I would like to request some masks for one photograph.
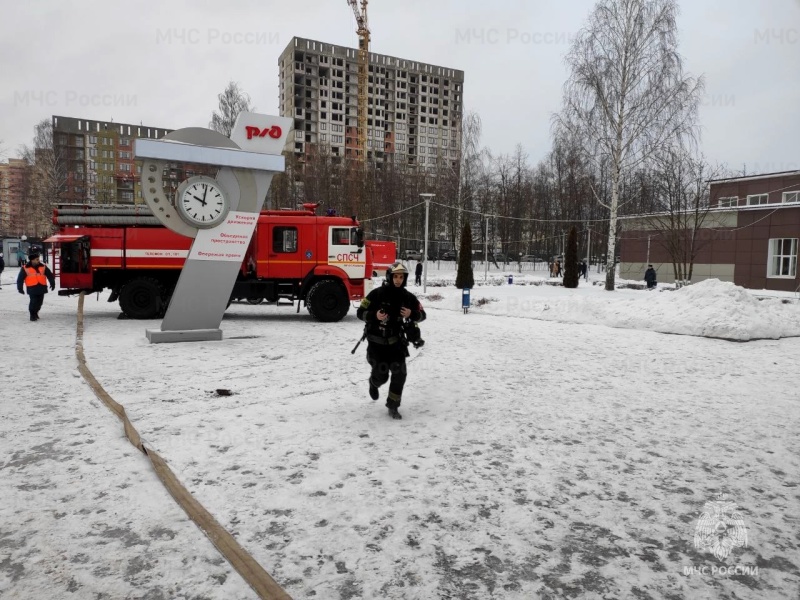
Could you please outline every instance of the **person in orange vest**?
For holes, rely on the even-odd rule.
[[[23,283],[27,289],[27,293],[29,296],[29,303],[30,321],[36,321],[39,319],[38,313],[42,306],[45,292],[47,293],[47,286],[49,281],[50,290],[55,290],[55,279],[52,273],[48,267],[40,262],[38,252],[32,252],[28,257],[28,261],[21,269],[17,279],[17,288],[20,294],[24,294]]]

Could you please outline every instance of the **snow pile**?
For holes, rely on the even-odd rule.
[[[471,310],[499,316],[511,316],[567,323],[589,324],[740,341],[800,336],[800,303],[794,298],[768,298],[760,300],[747,290],[732,283],[711,279],[675,291],[664,289],[653,291],[624,289],[609,293],[600,286],[582,285],[574,290],[548,285],[525,285],[533,282],[522,280],[519,284],[502,286],[476,286],[471,292]],[[461,291],[437,287],[434,292],[444,295],[443,302],[429,301],[428,306],[461,310]],[[489,303],[480,303],[485,299],[491,299]]]

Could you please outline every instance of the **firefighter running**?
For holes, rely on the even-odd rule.
[[[379,396],[379,388],[391,378],[386,404],[390,414],[395,419],[402,419],[398,409],[401,403],[402,393],[407,374],[405,358],[409,355],[407,345],[409,341],[420,345],[418,323],[426,319],[426,314],[416,296],[406,289],[408,270],[400,263],[394,263],[386,272],[386,280],[381,287],[372,291],[362,301],[357,311],[357,317],[365,322],[365,334],[368,342],[367,360],[371,366],[371,373],[369,379],[369,395],[375,401]]]

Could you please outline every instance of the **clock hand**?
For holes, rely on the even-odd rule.
[[[205,185],[204,188],[203,200],[202,201],[203,206],[205,206],[206,205],[206,201],[205,201],[208,190],[208,185]]]
[[[193,196],[191,197],[199,201],[204,206],[206,205],[206,201],[205,200],[200,198],[196,196]]]

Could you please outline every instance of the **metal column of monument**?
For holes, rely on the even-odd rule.
[[[285,170],[285,160],[281,154],[292,119],[253,113],[240,113],[230,138],[215,131],[202,128],[187,128],[174,131],[159,140],[136,139],[134,157],[142,160],[141,187],[145,201],[162,224],[177,233],[194,239],[162,323],[160,330],[148,329],[145,334],[151,343],[211,340],[223,339],[220,324],[274,174]],[[194,163],[220,166],[216,177],[199,176],[191,177],[181,183],[172,200],[165,195],[163,176],[171,163]]]

